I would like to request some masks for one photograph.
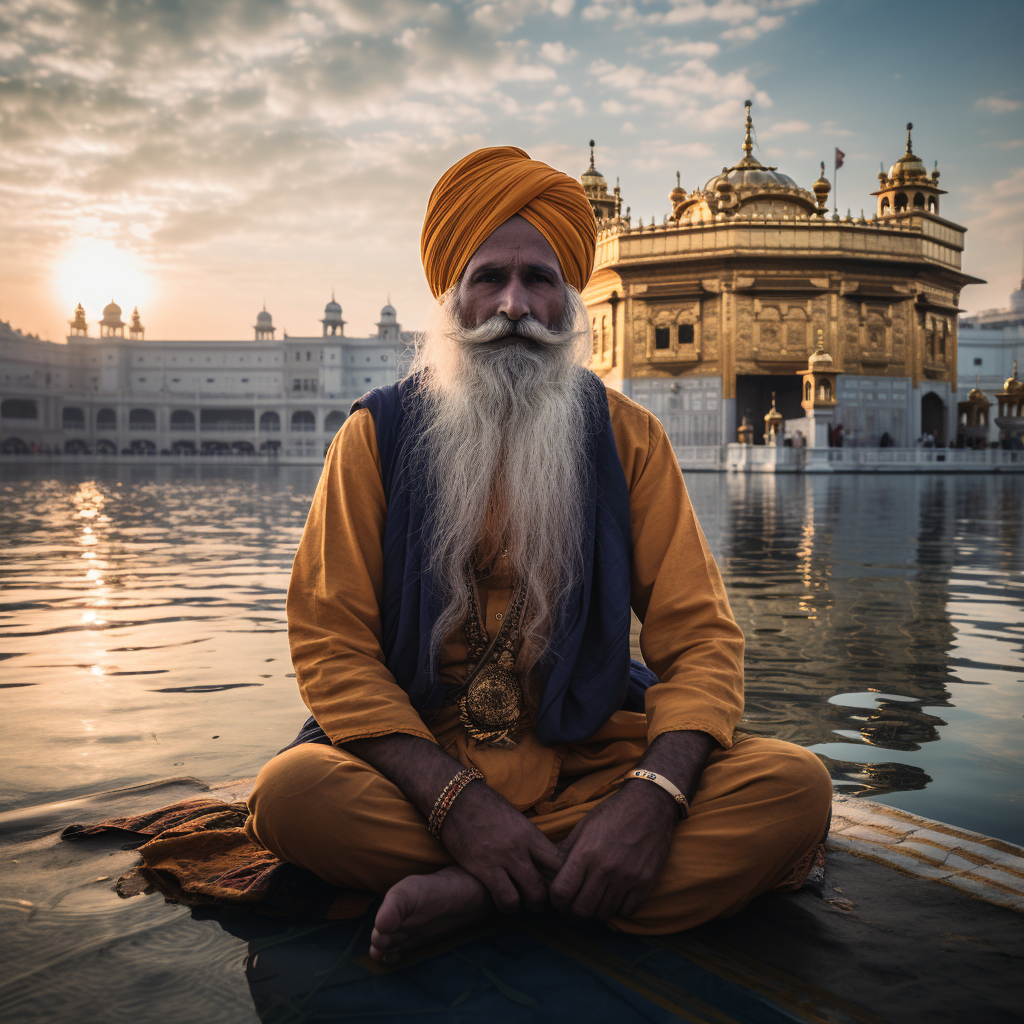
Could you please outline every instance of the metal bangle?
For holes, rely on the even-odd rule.
[[[444,788],[434,804],[427,821],[427,829],[434,838],[440,839],[441,828],[446,817],[457,797],[468,784],[476,780],[483,780],[484,776],[478,769],[470,767],[462,770],[454,776]]]
[[[637,768],[628,773],[627,778],[633,778],[653,782],[672,796],[683,819],[689,817],[689,806],[686,796],[670,781],[657,773],[644,769]]]

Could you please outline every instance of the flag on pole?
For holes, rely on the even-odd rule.
[[[845,155],[838,147],[835,150],[835,169],[838,170],[841,166],[842,168]]]

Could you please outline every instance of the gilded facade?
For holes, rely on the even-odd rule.
[[[774,395],[786,422],[803,419],[801,377],[816,346],[819,330],[838,373],[835,419],[852,443],[875,444],[886,431],[897,445],[912,445],[925,430],[946,441],[956,430],[957,319],[961,289],[979,281],[961,271],[965,229],[941,217],[937,169],[930,174],[912,149],[909,125],[905,154],[880,176],[872,217],[828,214],[829,182],[822,175],[807,188],[754,158],[749,103],[742,159],[700,187],[687,191],[678,179],[669,196],[671,211],[661,224],[634,224],[593,164],[581,179],[599,219],[596,270],[583,295],[591,317],[594,370],[607,382],[658,414],[676,446],[723,444],[735,440],[740,422],[761,423]]]

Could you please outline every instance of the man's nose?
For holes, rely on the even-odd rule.
[[[517,275],[512,275],[501,292],[496,313],[503,314],[513,321],[518,321],[531,314],[528,291]]]

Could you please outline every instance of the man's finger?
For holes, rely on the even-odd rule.
[[[581,858],[574,858],[570,856],[549,887],[549,897],[555,909],[564,912],[571,906],[584,882],[585,874],[585,867]]]
[[[512,879],[527,909],[534,913],[541,913],[545,908],[548,901],[548,888],[544,880],[531,862],[527,860],[525,865],[518,867],[512,872]]]
[[[639,911],[646,899],[648,894],[644,889],[633,889],[626,897],[623,901],[619,911],[619,915],[626,918],[633,918]]]
[[[585,879],[570,907],[570,913],[581,919],[589,920],[595,917],[598,908],[605,894],[607,886],[606,882],[595,873],[590,873]]]
[[[516,914],[520,908],[521,901],[519,892],[505,871],[497,870],[477,877],[482,884],[487,888],[498,911],[505,914]]]
[[[538,839],[532,842],[529,847],[529,852],[534,864],[543,871],[557,874],[565,863],[567,852],[564,853],[544,836],[540,835]]]
[[[607,921],[621,913],[621,908],[627,893],[623,886],[612,883],[606,890],[594,914],[594,918],[601,921]]]

